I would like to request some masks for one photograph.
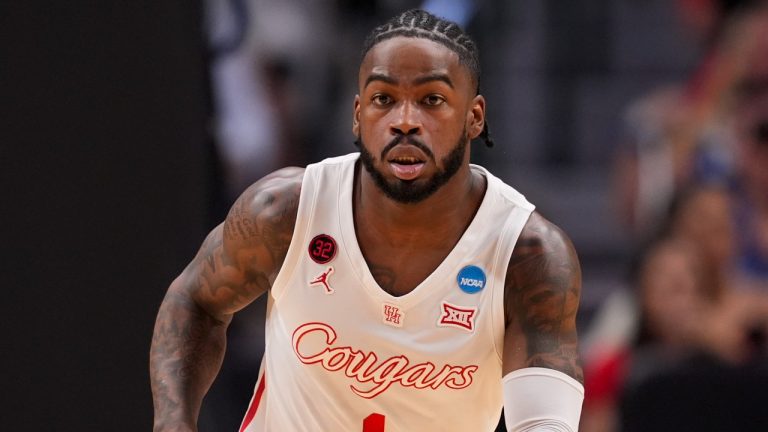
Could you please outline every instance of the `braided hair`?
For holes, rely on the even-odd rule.
[[[424,10],[412,9],[394,17],[382,25],[375,28],[366,38],[363,45],[362,58],[378,43],[391,38],[401,36],[405,37],[429,39],[450,49],[458,55],[460,64],[464,65],[468,70],[471,78],[476,88],[476,94],[480,93],[479,82],[480,72],[479,53],[475,43],[456,23],[438,17]],[[490,136],[487,120],[480,135],[488,147],[492,147],[494,142]]]

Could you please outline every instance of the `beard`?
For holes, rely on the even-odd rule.
[[[383,173],[375,167],[375,157],[368,151],[360,135],[354,143],[360,148],[360,159],[366,171],[370,174],[378,188],[389,198],[399,203],[406,204],[418,203],[431,196],[452,178],[461,167],[464,157],[466,148],[469,141],[465,127],[454,147],[441,161],[442,168],[438,165],[436,173],[424,181],[395,179],[390,181],[386,179]],[[380,160],[385,161],[386,154],[395,146],[401,143],[406,142],[418,148],[427,155],[430,160],[435,161],[434,153],[425,145],[412,136],[408,135],[401,135],[394,139],[382,150]]]

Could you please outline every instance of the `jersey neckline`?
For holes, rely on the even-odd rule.
[[[471,251],[475,248],[475,240],[482,235],[482,230],[487,228],[483,223],[492,207],[491,203],[494,187],[493,182],[495,178],[489,174],[487,170],[478,165],[470,164],[470,168],[478,171],[486,180],[486,188],[480,205],[468,227],[461,236],[459,240],[443,261],[423,280],[410,292],[401,296],[393,296],[380,287],[373,276],[360,248],[354,226],[353,211],[353,196],[354,168],[360,154],[347,159],[342,164],[342,174],[339,178],[339,192],[338,209],[341,237],[344,245],[342,249],[346,252],[357,277],[365,289],[372,298],[386,302],[396,304],[403,308],[411,307],[435,292],[428,289],[428,285],[444,284],[446,280],[453,283],[456,275],[449,272],[458,272],[463,260],[465,265],[474,264],[467,258],[473,256]]]

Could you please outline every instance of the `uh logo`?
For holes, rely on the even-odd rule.
[[[402,327],[403,323],[403,315],[399,307],[395,305],[385,303],[382,310],[383,314],[382,315],[383,323],[391,326],[398,327]]]

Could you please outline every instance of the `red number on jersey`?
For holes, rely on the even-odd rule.
[[[377,413],[373,413],[367,417],[363,421],[363,432],[385,432],[385,416]]]

